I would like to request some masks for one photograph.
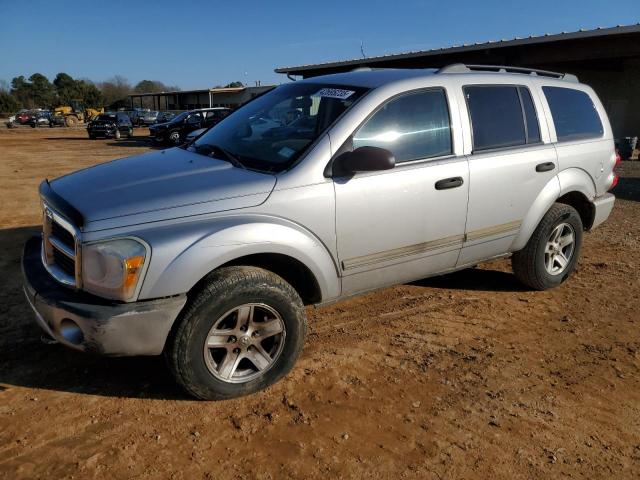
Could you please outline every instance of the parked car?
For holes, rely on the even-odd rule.
[[[34,109],[30,110],[26,109],[22,109],[14,115],[10,116],[6,124],[7,128],[12,128],[16,126],[27,125],[34,127],[42,125],[45,121],[44,112],[46,111],[39,109]]]
[[[179,114],[170,121],[166,123],[150,125],[150,137],[155,143],[162,144],[180,145],[185,142],[186,137],[190,132],[204,128],[210,128],[218,123],[229,114],[230,110],[222,107],[209,108],[193,110]]]
[[[66,119],[64,115],[60,114],[52,113],[50,116],[50,120],[49,127],[53,127],[58,126],[65,127],[66,125]]]
[[[133,126],[128,115],[124,112],[103,113],[96,117],[88,124],[87,129],[89,138],[94,139],[98,137],[114,138],[119,139],[123,135],[129,138],[133,137]]]
[[[136,118],[134,125],[139,126],[137,127],[147,126],[151,125],[155,123],[159,112],[157,111],[146,111],[144,112],[139,112]]]
[[[584,233],[606,221],[616,200],[609,191],[616,183],[614,141],[605,110],[593,90],[570,75],[516,68],[455,65],[437,71],[405,70],[360,71],[311,78],[282,85],[246,105],[188,145],[105,163],[40,184],[44,223],[43,235],[27,241],[24,254],[25,292],[41,327],[56,340],[71,348],[108,355],[164,355],[175,378],[191,395],[204,399],[224,399],[249,394],[269,386],[288,373],[302,350],[306,329],[305,305],[324,304],[374,289],[462,269],[489,259],[511,255],[515,277],[530,289],[543,290],[559,286],[570,277],[578,261]],[[253,135],[256,118],[271,118],[284,107],[296,110],[307,126],[315,121],[314,136],[294,128],[285,136]],[[183,122],[201,111],[183,114]]]
[[[50,126],[52,123],[52,116],[50,111],[46,110],[40,110],[31,112],[25,123],[33,128],[44,126]]]
[[[27,110],[23,109],[18,112],[15,116],[15,123],[19,125],[23,125],[27,124],[32,117],[33,113],[33,111],[31,110]]]
[[[174,112],[164,111],[166,112],[159,112],[156,118],[155,124],[156,123],[166,123],[170,121],[178,115],[178,113]]]

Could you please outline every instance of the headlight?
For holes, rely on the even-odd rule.
[[[134,299],[138,285],[142,277],[148,253],[145,245],[135,239],[119,239],[87,244],[82,246],[82,288],[89,292],[106,298],[127,301]]]

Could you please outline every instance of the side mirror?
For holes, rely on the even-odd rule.
[[[346,152],[341,155],[335,160],[333,168],[334,174],[341,175],[352,174],[358,172],[362,172],[377,171],[393,169],[395,165],[395,158],[392,152],[382,148],[370,146],[362,146],[350,152]]]

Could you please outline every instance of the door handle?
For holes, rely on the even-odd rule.
[[[555,164],[552,162],[545,162],[547,163],[542,163],[537,165],[536,168],[536,172],[543,172],[550,171],[554,169],[555,169]]]
[[[435,190],[441,190],[459,187],[463,185],[463,181],[462,177],[453,177],[440,180],[435,183]]]

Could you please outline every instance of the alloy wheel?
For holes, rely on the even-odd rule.
[[[554,228],[545,246],[545,267],[548,273],[552,275],[558,275],[565,271],[571,260],[575,249],[575,234],[574,229],[569,223],[561,223]]]
[[[206,337],[203,352],[206,365],[210,373],[219,380],[231,383],[244,383],[259,377],[272,367],[282,352],[286,334],[285,324],[280,314],[274,309],[268,305],[256,303],[244,304],[229,311],[216,320]]]

